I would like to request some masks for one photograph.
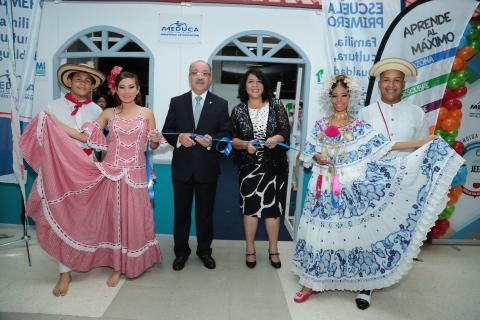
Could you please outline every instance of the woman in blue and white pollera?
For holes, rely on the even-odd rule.
[[[322,92],[323,106],[332,106],[332,114],[317,121],[306,143],[305,152],[301,157],[306,167],[312,166],[313,173],[309,182],[302,216],[299,224],[293,261],[293,271],[298,275],[302,289],[296,293],[295,302],[303,302],[316,293],[328,290],[348,290],[353,291],[370,290],[388,287],[399,281],[409,270],[427,233],[448,200],[447,193],[451,182],[463,160],[443,139],[426,138],[422,147],[405,157],[393,159],[381,158],[390,151],[399,147],[383,135],[373,130],[370,125],[352,116],[353,110],[358,105],[360,89],[348,76],[339,75],[328,81]]]

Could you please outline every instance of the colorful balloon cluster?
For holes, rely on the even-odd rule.
[[[462,37],[456,53],[447,85],[439,112],[436,125],[435,134],[444,138],[459,155],[463,156],[464,148],[464,144],[460,141],[456,140],[462,117],[462,103],[460,98],[466,95],[468,90],[465,83],[469,76],[467,61],[480,52],[480,22],[469,23]],[[443,237],[446,233],[450,225],[449,220],[455,209],[455,205],[463,191],[463,187],[459,185],[451,188],[448,194],[449,200],[446,207],[440,214],[437,221],[428,234],[429,238],[436,239]]]

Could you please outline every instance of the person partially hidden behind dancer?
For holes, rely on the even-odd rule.
[[[151,110],[140,106],[140,87],[137,75],[127,72],[113,75],[115,95],[118,105],[102,112],[96,121],[85,122],[81,126],[77,123],[66,121],[56,109],[49,109],[51,113],[42,112],[33,119],[22,136],[21,147],[25,159],[38,174],[27,202],[26,213],[36,221],[37,241],[47,253],[62,264],[60,278],[52,294],[58,296],[66,295],[71,279],[71,270],[88,271],[96,267],[105,266],[114,269],[106,281],[108,286],[117,286],[122,273],[129,278],[137,277],[162,258],[157,240],[154,235],[153,216],[147,189],[145,147],[157,148],[162,138],[155,128],[155,119]],[[60,69],[59,76],[72,90],[75,100],[85,100],[92,87],[98,85],[103,79],[98,72],[82,67],[69,66]],[[92,156],[87,156],[73,139],[95,149],[109,150],[103,162],[95,162]],[[102,131],[106,125],[112,133],[107,141]],[[84,114],[85,106],[80,106],[71,111]],[[69,78],[67,68],[74,74]]]
[[[391,141],[396,142],[396,148],[388,153],[385,157],[392,159],[401,156],[406,156],[417,148],[421,147],[426,141],[433,139],[433,135],[429,135],[429,132],[424,111],[418,106],[402,100],[402,92],[405,87],[405,77],[412,77],[417,75],[417,71],[414,65],[405,59],[397,58],[388,58],[379,61],[373,65],[369,72],[370,76],[378,77],[378,86],[380,93],[380,99],[365,107],[359,110],[358,118],[365,121],[371,125],[373,129],[381,133]],[[364,290],[358,294],[356,301],[358,308],[363,310],[369,307],[372,291],[370,290]]]
[[[95,100],[96,104],[103,110],[107,108],[108,108],[108,100],[107,96],[101,94],[97,96]]]
[[[358,104],[360,93],[359,87],[348,76],[338,75],[329,80],[322,91],[323,107],[329,116],[317,120],[306,142],[304,152],[301,157],[306,167],[313,166],[298,230],[293,261],[293,270],[299,277],[301,288],[294,297],[295,302],[302,303],[318,292],[329,290],[348,290],[355,291],[379,289],[395,284],[408,272],[428,232],[448,200],[447,194],[451,181],[464,161],[445,141],[439,138],[433,140],[428,136],[417,143],[422,146],[408,156],[391,159],[384,156],[391,150],[399,150],[405,145],[390,140],[367,123],[352,116]]]

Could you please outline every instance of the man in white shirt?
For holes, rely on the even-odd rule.
[[[57,76],[60,83],[69,90],[64,96],[47,104],[46,111],[54,116],[62,123],[70,127],[80,131],[83,124],[89,121],[95,121],[103,110],[91,100],[90,96],[92,91],[102,84],[105,79],[105,75],[85,64],[63,64],[57,71]],[[62,296],[66,295],[71,281],[71,269],[64,265],[58,260],[60,276],[58,281],[52,292],[56,296]],[[75,140],[84,150],[89,156],[92,150],[77,140]]]
[[[359,118],[372,125],[375,130],[381,132],[392,141],[396,142],[388,156],[390,159],[399,155],[406,155],[414,149],[419,147],[431,140],[433,136],[429,136],[428,127],[425,120],[425,113],[421,108],[408,102],[401,101],[402,90],[405,88],[405,76],[417,76],[417,71],[413,64],[403,59],[397,58],[388,58],[378,62],[370,69],[370,76],[379,77],[378,84],[381,96],[380,99],[365,107],[359,111]]]
[[[436,137],[430,134],[425,119],[425,113],[420,107],[407,102],[401,101],[402,92],[405,86],[405,76],[417,76],[417,71],[415,66],[408,61],[400,58],[389,58],[380,61],[374,64],[369,73],[370,76],[379,77],[378,84],[381,96],[380,99],[369,105],[360,109],[358,116],[361,119],[372,125],[373,129],[382,133],[392,141],[395,142],[391,150],[386,156],[388,158],[393,158],[407,154],[415,149],[420,147]],[[371,290],[362,290],[355,300],[358,308],[364,310],[370,306]]]
[[[90,98],[92,91],[102,84],[106,76],[85,64],[65,64],[60,66],[57,72],[57,76],[59,81],[65,88],[69,90],[64,96],[48,103],[46,109],[47,112],[52,114],[61,122],[70,127],[80,131],[82,125],[87,122],[96,120],[103,110]],[[77,140],[75,140],[78,144],[82,146],[87,154],[90,154],[88,147]]]

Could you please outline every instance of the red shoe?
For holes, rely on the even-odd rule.
[[[297,292],[296,293],[294,299],[295,302],[298,303],[302,303],[310,298],[310,296],[311,296],[318,293],[318,292],[311,289],[307,292],[302,292],[301,290]]]

